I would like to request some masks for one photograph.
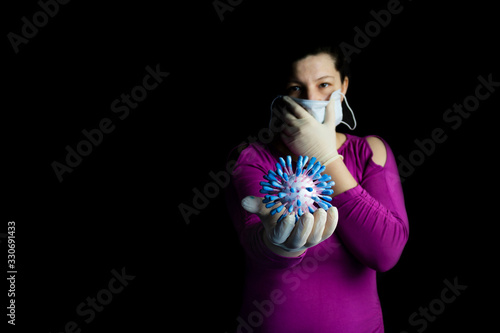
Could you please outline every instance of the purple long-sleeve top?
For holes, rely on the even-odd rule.
[[[259,183],[270,169],[274,169],[279,157],[276,151],[265,145],[252,144],[241,152],[233,170],[232,181],[227,193],[227,201],[231,217],[246,255],[246,271],[243,303],[239,317],[237,332],[304,333],[326,333],[330,332],[355,333],[384,331],[383,321],[376,283],[376,272],[387,271],[397,263],[408,238],[409,226],[396,162],[390,147],[384,141],[388,159],[383,167],[372,161],[372,151],[365,137],[359,137],[346,134],[347,139],[339,149],[339,154],[343,155],[346,166],[359,185],[334,197],[331,203],[338,208],[339,216],[338,226],[331,237],[319,244],[306,250],[301,256],[291,258],[279,256],[266,247],[262,238],[263,225],[255,214],[248,213],[241,206],[240,201],[247,195],[261,196]]]

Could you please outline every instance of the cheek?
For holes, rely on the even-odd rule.
[[[339,80],[341,79],[339,79],[335,81],[334,87],[334,91],[341,89],[342,92],[343,87],[344,87],[341,81]]]
[[[345,94],[347,89],[346,90],[347,86],[346,85],[342,85],[339,80],[339,82],[337,83],[336,83],[332,92],[339,90],[343,94]],[[342,96],[342,100],[343,102],[343,98]]]
[[[292,92],[288,92],[287,95],[291,97],[297,98],[301,98],[301,92],[299,91],[290,91]]]

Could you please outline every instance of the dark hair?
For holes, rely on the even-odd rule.
[[[305,46],[301,44],[296,47],[289,47],[281,50],[280,69],[280,86],[283,88],[291,73],[292,67],[294,63],[311,55],[317,55],[323,53],[330,55],[334,61],[335,68],[340,74],[342,83],[346,77],[350,77],[350,73],[348,64],[341,50],[338,46],[326,45],[317,45]]]
[[[340,72],[341,78],[342,83],[347,76],[348,78],[350,74],[349,71],[349,67],[347,62],[343,54],[338,46],[333,47],[331,46],[320,46],[313,49],[307,54],[302,57],[297,59],[296,61],[304,58],[310,55],[317,55],[323,53],[329,54],[333,59],[336,70]]]

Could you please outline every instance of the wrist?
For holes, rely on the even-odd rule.
[[[341,156],[336,149],[334,151],[333,149],[330,153],[326,154],[320,158],[318,158],[319,162],[323,164],[321,165],[327,165],[324,163],[329,163],[332,159],[339,158],[336,156]]]
[[[333,156],[324,162],[323,163],[323,164],[325,167],[331,163],[337,160],[342,160],[343,162],[343,156],[337,153],[337,154]]]

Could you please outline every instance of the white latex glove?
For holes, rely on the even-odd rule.
[[[314,157],[322,163],[324,163],[338,154],[336,147],[335,115],[334,102],[327,104],[324,123],[320,123],[300,105],[287,96],[282,99],[288,104],[288,108],[282,111],[282,119],[285,124],[280,137],[293,154]]]
[[[333,233],[337,225],[338,219],[338,213],[337,208],[332,206],[326,211],[320,208],[312,214],[308,212],[303,214],[295,224],[295,215],[289,215],[277,223],[280,214],[270,215],[271,208],[266,208],[262,201],[262,197],[246,196],[241,203],[243,208],[249,212],[254,213],[258,215],[264,227],[264,241],[269,248],[274,252],[280,255],[290,257],[299,255],[307,249],[320,243],[330,237]]]

